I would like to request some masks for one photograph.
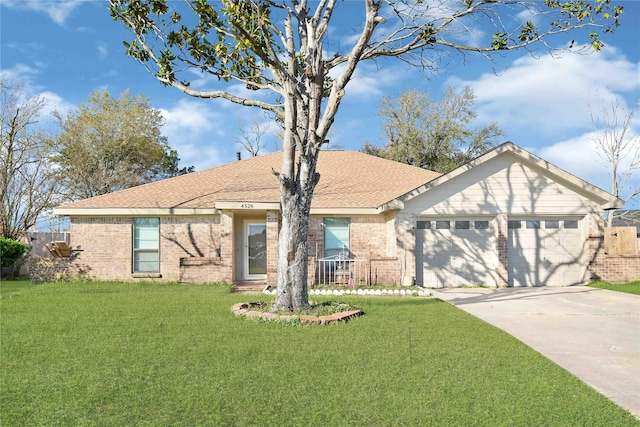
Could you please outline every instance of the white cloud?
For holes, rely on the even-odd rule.
[[[231,141],[225,130],[227,118],[198,101],[182,99],[170,109],[159,109],[166,121],[162,132],[168,139],[169,145],[178,152],[182,165],[189,166],[194,165],[198,171],[220,164],[224,160],[220,148],[231,145]]]
[[[390,88],[395,88],[401,79],[408,74],[413,73],[413,70],[409,71],[405,68],[388,66],[384,67],[378,67],[372,63],[363,63],[359,65],[345,89],[345,91],[350,101],[356,99],[369,99],[378,98],[383,95],[387,94]],[[331,77],[336,78],[342,71],[342,66],[336,68],[330,73]]]
[[[627,93],[640,90],[640,64],[631,62],[613,46],[608,46],[601,52],[588,55],[568,54],[561,58],[557,58],[547,55],[537,59],[529,56],[519,57],[502,75],[484,74],[475,80],[449,79],[448,83],[455,86],[470,85],[477,96],[477,108],[479,119],[483,121],[495,121],[509,130],[531,131],[547,137],[574,129],[584,129],[590,125],[590,111],[598,111],[603,106]]]
[[[5,6],[20,9],[25,9],[43,13],[49,16],[49,18],[59,25],[63,25],[68,17],[75,8],[88,0],[9,0],[5,0],[1,3]]]
[[[43,114],[50,116],[55,112],[59,112],[60,114],[65,115],[69,111],[77,108],[77,106],[64,100],[61,96],[56,93],[48,91],[43,91],[45,92],[40,92],[37,96],[43,98],[45,102],[45,106],[43,110]]]
[[[55,111],[63,113],[76,106],[67,102],[59,95],[50,91],[45,91],[43,87],[34,83],[34,78],[41,73],[38,69],[22,64],[16,64],[13,68],[0,70],[0,80],[7,82],[19,83],[24,97],[31,98],[40,98],[44,100],[44,106],[40,114],[41,122],[48,124],[54,122],[50,115]]]
[[[17,63],[13,68],[0,70],[0,79],[3,81],[19,81],[27,86],[31,78],[39,73],[37,69],[21,63]]]
[[[97,52],[100,59],[103,59],[107,57],[109,52],[108,50],[108,46],[106,43],[102,42],[97,42],[96,47]]]
[[[611,191],[611,166],[597,146],[598,133],[594,132],[590,132],[538,149],[537,154],[544,159],[584,180],[606,191]],[[623,152],[618,169],[619,176],[626,174],[629,170],[630,157]],[[640,184],[640,176],[632,176],[626,183],[626,187],[621,190],[622,198],[626,195],[629,188],[637,188]],[[635,131],[631,130],[628,138],[639,137]],[[634,206],[627,206],[627,208],[634,208]]]
[[[540,157],[580,178],[589,182],[608,191],[611,189],[606,185],[608,181],[608,170],[606,162],[602,159],[596,147],[595,140],[596,132],[589,132],[551,145],[540,148],[537,153]]]

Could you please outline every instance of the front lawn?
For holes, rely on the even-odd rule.
[[[431,425],[534,426],[569,425],[618,426],[640,425],[631,415],[553,363],[505,333],[442,301],[417,297],[338,297],[363,308],[366,314],[347,323],[324,326],[296,326],[241,319],[231,313],[232,304],[271,297],[229,294],[226,286],[184,286],[172,284],[129,284],[96,282],[43,284],[19,290],[1,301],[0,393],[2,426],[47,425],[136,426],[238,425],[279,426]]]
[[[594,281],[590,282],[588,286],[609,290],[633,294],[640,295],[640,279],[635,281],[618,284],[612,284],[607,282],[599,281]]]
[[[8,279],[2,278],[0,281],[0,298],[5,298],[10,297],[14,294],[17,294],[21,290],[35,286],[34,284],[27,279]]]

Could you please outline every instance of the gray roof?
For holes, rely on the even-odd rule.
[[[614,210],[613,213],[613,220],[612,225],[615,227],[629,227],[633,226],[636,227],[637,233],[640,236],[640,210]]]

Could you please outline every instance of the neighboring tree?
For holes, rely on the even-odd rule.
[[[319,153],[333,123],[341,101],[360,62],[396,58],[425,69],[440,67],[439,59],[446,52],[475,52],[489,57],[492,53],[543,45],[551,49],[550,40],[566,45],[567,41],[556,35],[577,29],[590,29],[592,46],[598,50],[602,45],[599,35],[618,25],[622,7],[611,5],[609,0],[525,1],[466,0],[462,1],[420,1],[363,0],[357,3],[334,0],[309,1],[305,0],[185,1],[186,6],[164,0],[109,0],[111,15],[132,31],[134,40],[125,43],[126,54],[141,62],[164,86],[171,86],[191,96],[202,98],[220,98],[236,104],[259,108],[272,114],[283,126],[282,166],[275,174],[280,186],[281,227],[279,237],[277,294],[272,309],[298,311],[308,307],[307,268],[309,214],[314,190],[320,178],[316,170]],[[327,43],[329,27],[344,11],[342,24],[358,30],[356,36],[336,43]],[[188,81],[201,73],[215,76],[228,90],[199,90]],[[238,83],[260,93],[251,99],[236,90]],[[470,33],[478,35],[472,39],[462,36]]]
[[[269,123],[261,123],[258,117],[254,116],[251,124],[247,128],[241,118],[238,118],[238,128],[241,135],[235,139],[251,157],[259,156],[260,150],[266,148],[266,142],[264,137],[269,134]]]
[[[591,113],[591,119],[596,131],[594,139],[598,154],[607,162],[611,180],[611,193],[626,202],[633,200],[640,194],[640,135],[633,133],[632,127],[634,115],[640,104],[640,99],[630,110],[620,106],[620,100],[612,101],[610,106],[602,108],[599,114]],[[613,215],[610,211],[607,218],[607,226],[612,227]]]
[[[67,199],[74,200],[96,196],[192,171],[193,168],[178,169],[179,158],[176,152],[170,148],[165,137],[161,135],[161,129],[164,122],[160,112],[150,106],[149,99],[140,95],[130,96],[128,89],[117,98],[112,97],[107,91],[96,91],[90,95],[88,104],[81,104],[77,110],[69,112],[66,117],[56,114],[57,119],[62,131],[53,143],[56,154],[52,159],[58,167],[57,173]]]
[[[163,172],[159,177],[164,178],[172,177],[194,172],[196,167],[192,166],[184,167],[179,167],[180,159],[176,150],[170,148],[165,154],[161,168]]]
[[[38,97],[26,98],[22,86],[14,82],[0,81],[2,105],[2,120],[0,132],[1,139],[0,158],[0,199],[2,204],[0,214],[0,235],[8,239],[20,240],[28,230],[35,226],[38,218],[42,213],[56,204],[57,185],[52,176],[49,159],[50,153],[48,148],[46,135],[38,129],[38,119],[45,105],[44,100]]]
[[[363,148],[363,152],[442,173],[446,173],[482,154],[495,145],[499,137],[505,135],[495,122],[480,129],[469,128],[477,115],[473,109],[476,97],[472,89],[466,85],[460,93],[456,93],[453,88],[448,86],[443,97],[440,101],[431,100],[427,94],[416,91],[403,92],[395,102],[391,97],[383,97],[378,115],[384,120],[383,129],[388,142],[382,147],[377,147],[367,142]]]

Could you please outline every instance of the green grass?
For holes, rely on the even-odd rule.
[[[631,282],[619,284],[612,284],[607,282],[599,281],[594,281],[590,282],[588,286],[593,287],[621,292],[633,294],[640,295],[640,280],[636,280]]]
[[[27,279],[14,279],[8,280],[4,278],[0,280],[0,298],[7,298],[19,294],[21,290],[30,288],[36,285]]]
[[[405,425],[552,426],[566,425],[621,426],[640,425],[634,417],[574,377],[507,334],[446,303],[434,299],[393,297],[375,298],[340,297],[364,309],[366,314],[347,323],[324,326],[293,326],[242,319],[230,313],[233,303],[268,298],[228,293],[228,286],[185,286],[170,284],[131,284],[94,282],[43,284],[18,290],[14,297],[1,299],[0,389],[2,426],[44,425],[49,426],[206,426],[215,425],[304,426]]]

